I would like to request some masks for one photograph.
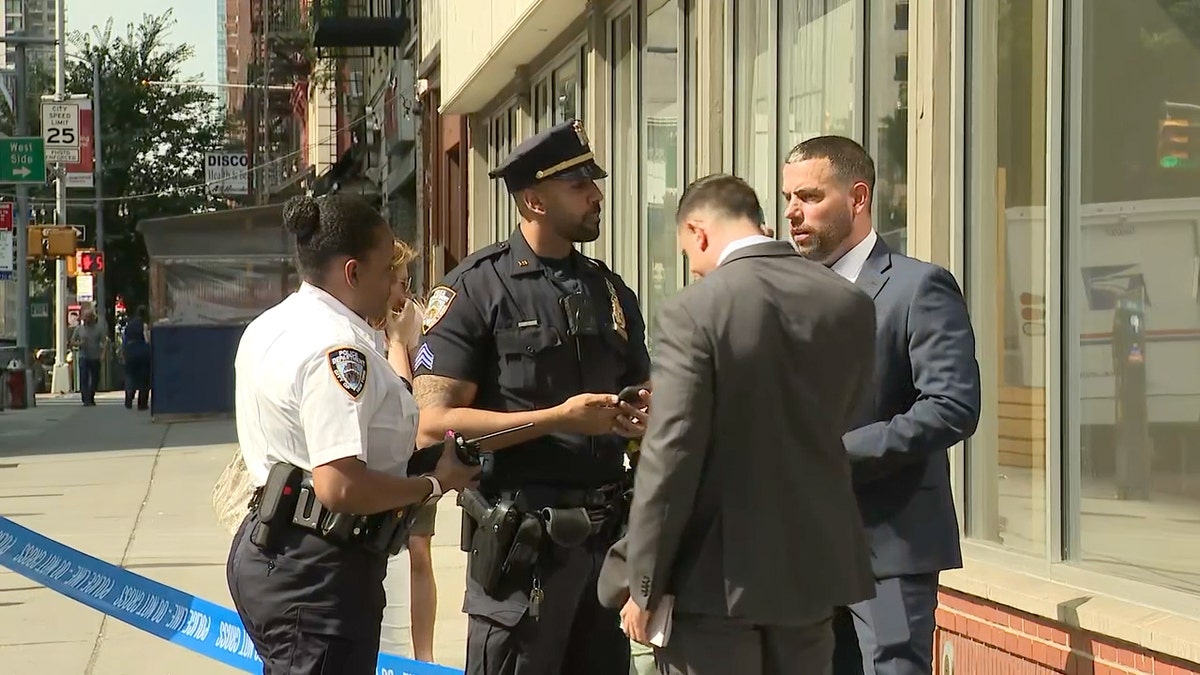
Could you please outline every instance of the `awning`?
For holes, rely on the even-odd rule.
[[[249,257],[258,258],[291,258],[295,250],[294,239],[282,226],[282,203],[269,205],[140,220],[136,228],[143,236],[150,260],[171,258],[177,259]]]

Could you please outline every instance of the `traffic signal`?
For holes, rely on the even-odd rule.
[[[78,273],[77,264],[78,250],[75,256],[68,256],[66,259],[66,269],[68,278],[72,278],[76,277]]]
[[[1170,169],[1175,168],[1200,168],[1200,131],[1187,119],[1168,119],[1160,121],[1158,143],[1158,160],[1161,167]]]
[[[99,273],[104,271],[104,254],[93,249],[84,249],[76,252],[77,260],[77,268],[80,273],[91,274]]]
[[[76,231],[70,227],[29,227],[28,232],[28,255],[33,258],[52,257],[72,257],[76,251]]]

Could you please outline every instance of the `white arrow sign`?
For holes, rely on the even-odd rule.
[[[24,178],[28,176],[33,172],[27,167],[20,167],[11,171],[15,176]]]

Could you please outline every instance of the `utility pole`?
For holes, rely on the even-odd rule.
[[[66,361],[67,347],[67,289],[66,260],[58,256],[55,260],[55,341],[56,356],[52,377],[52,391],[58,393],[67,393],[71,392],[70,370]],[[56,17],[56,75],[55,100],[61,102],[65,97],[65,73],[66,57],[65,34],[65,12],[60,1],[57,6]],[[60,163],[55,170],[55,225],[67,226],[65,166]]]
[[[92,76],[92,113],[94,160],[94,173],[95,235],[95,248],[103,260],[105,249],[105,232],[103,202],[103,159],[101,125],[101,60],[103,52],[98,50],[91,56]],[[103,323],[107,315],[107,303],[105,287],[106,266],[95,274],[95,303],[98,309],[99,317]]]
[[[16,238],[16,279],[18,295],[17,332],[16,339],[21,361],[26,369],[26,400],[31,408],[36,405],[35,384],[31,375],[33,359],[29,329],[29,314],[30,310],[28,256],[28,232],[30,211],[27,185],[17,184],[14,220],[14,234]],[[21,33],[0,37],[0,44],[13,44],[15,52],[15,132],[18,137],[29,136],[28,59],[27,47],[31,45],[46,46],[56,44],[54,39],[27,37]]]
[[[270,165],[270,133],[271,129],[270,114],[270,64],[271,60],[270,43],[270,32],[271,4],[270,0],[261,1],[262,76],[261,89],[262,102],[261,109],[261,151],[255,159],[256,169],[257,204],[262,205],[268,204],[270,200],[270,183],[268,177]]]

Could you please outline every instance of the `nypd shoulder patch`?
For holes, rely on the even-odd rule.
[[[365,353],[355,348],[349,347],[340,347],[329,350],[327,358],[332,375],[341,388],[354,399],[359,398],[365,389],[367,379],[367,359]]]
[[[455,291],[445,286],[438,286],[430,293],[422,323],[422,333],[427,334],[445,315],[456,296]]]

